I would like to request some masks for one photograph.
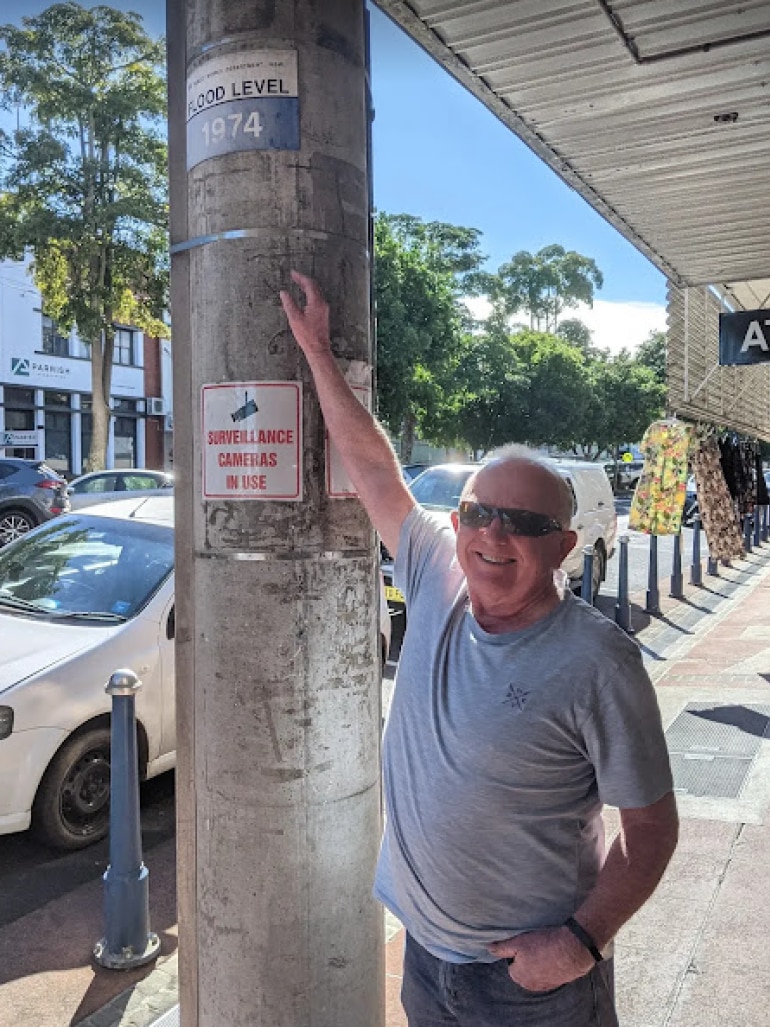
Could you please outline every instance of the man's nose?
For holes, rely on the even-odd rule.
[[[499,515],[496,513],[489,525],[485,529],[488,535],[498,538],[504,538],[508,536],[508,534],[505,530],[501,519]]]

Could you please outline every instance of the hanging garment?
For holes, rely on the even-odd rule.
[[[692,460],[697,489],[699,513],[706,535],[710,557],[714,560],[728,561],[744,556],[744,546],[735,504],[730,494],[722,468],[720,449],[714,436],[710,435],[701,440]]]
[[[660,535],[678,534],[681,527],[692,435],[692,427],[688,424],[675,420],[654,421],[646,431],[640,446],[645,458],[644,468],[633,498],[629,520],[629,528],[649,534]]]
[[[755,458],[756,475],[757,483],[757,505],[764,506],[770,505],[770,495],[768,492],[767,483],[765,477],[760,453],[757,451]]]
[[[755,450],[752,444],[731,434],[719,441],[720,461],[730,495],[734,501],[739,516],[745,516],[753,512],[756,501],[757,484],[756,479]]]

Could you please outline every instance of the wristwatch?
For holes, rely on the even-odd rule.
[[[564,925],[581,943],[590,953],[596,963],[602,961],[604,957],[596,945],[590,934],[573,918],[569,917],[565,922]]]

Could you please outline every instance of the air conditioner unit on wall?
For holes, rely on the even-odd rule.
[[[148,397],[146,400],[146,406],[147,414],[153,416],[162,416],[165,411],[164,399],[161,397]]]

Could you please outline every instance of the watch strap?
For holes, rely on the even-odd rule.
[[[602,961],[603,957],[590,934],[573,918],[569,916],[564,924],[567,928],[590,953],[596,963]]]

